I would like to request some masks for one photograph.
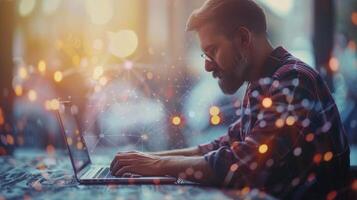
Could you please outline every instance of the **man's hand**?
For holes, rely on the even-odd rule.
[[[110,166],[111,174],[117,176],[121,176],[126,173],[133,173],[142,175],[147,176],[162,176],[166,175],[164,168],[165,158],[163,157],[153,155],[135,151],[130,151],[132,152],[127,152],[117,153]]]

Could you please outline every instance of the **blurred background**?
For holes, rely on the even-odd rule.
[[[56,112],[60,107],[59,101],[66,100],[72,101],[71,112],[79,118],[80,126],[90,152],[94,155],[109,151],[113,153],[120,150],[129,150],[154,151],[192,146],[208,142],[225,133],[229,124],[239,117],[241,100],[245,87],[232,96],[224,96],[215,80],[204,69],[204,61],[200,56],[201,52],[196,34],[184,32],[186,21],[191,12],[202,5],[202,0],[0,0],[0,155],[14,154],[19,150],[34,150],[45,151],[51,155],[64,148],[64,142],[56,116]],[[357,143],[357,63],[356,55],[357,27],[357,0],[256,0],[264,9],[267,15],[270,39],[274,46],[282,46],[319,71],[330,88],[338,105],[353,152]],[[79,141],[66,139],[78,148],[83,148]],[[355,153],[351,154],[352,163],[357,164]]]

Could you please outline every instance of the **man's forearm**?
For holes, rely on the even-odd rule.
[[[189,147],[191,148],[178,149],[165,151],[155,152],[149,152],[149,154],[160,156],[202,156],[202,154],[198,147]]]
[[[209,165],[206,161],[203,156],[181,157],[183,156],[168,156],[163,159],[162,172],[166,175],[170,175],[176,177],[180,177],[187,180],[199,183],[206,185],[219,185],[217,178]]]

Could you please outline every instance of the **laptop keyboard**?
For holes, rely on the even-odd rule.
[[[119,178],[117,177],[112,175],[109,167],[103,167],[101,168],[96,172],[95,173],[92,177],[94,179],[102,179]],[[137,174],[130,173],[126,173],[120,177],[124,177],[129,178],[127,177],[136,178],[141,177],[141,175]]]
[[[96,179],[101,178],[99,179],[108,178],[115,178],[115,177],[111,175],[109,167],[102,167],[104,168],[100,168],[94,175],[93,178]]]

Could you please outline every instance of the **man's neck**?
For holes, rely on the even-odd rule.
[[[250,81],[259,79],[262,75],[266,69],[265,68],[264,64],[269,57],[273,51],[274,49],[270,43],[266,38],[262,38],[257,41],[256,49],[255,47],[254,52],[254,58],[251,58],[252,62],[252,75],[251,73]]]

